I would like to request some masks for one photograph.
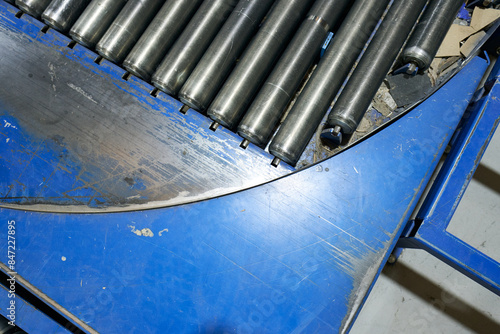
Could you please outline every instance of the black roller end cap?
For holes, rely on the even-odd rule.
[[[101,64],[104,58],[103,57],[99,55],[100,56],[98,56],[94,59],[94,63],[98,64],[99,65]]]
[[[419,67],[414,63],[408,63],[393,72],[393,75],[404,74],[411,76],[413,76],[417,75],[419,71]]]
[[[126,72],[122,75],[122,79],[126,81],[128,81],[130,79],[131,75],[131,73],[127,71],[128,72]]]
[[[218,122],[214,121],[210,126],[209,129],[215,132],[216,131],[220,124]]]
[[[328,142],[336,145],[340,145],[342,141],[342,134],[341,127],[339,126],[334,126],[336,127],[326,129],[322,131],[321,135],[321,139],[328,141]]]
[[[150,93],[151,96],[156,98],[157,97],[158,97],[160,90],[158,88],[154,88]]]
[[[240,147],[242,147],[240,148],[247,149],[248,145],[249,147],[250,141],[247,139],[245,139],[241,142]]]
[[[277,157],[276,157],[272,160],[271,165],[276,168],[279,166],[279,165],[281,161],[281,159]]]

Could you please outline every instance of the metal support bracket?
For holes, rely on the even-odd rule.
[[[450,152],[435,182],[425,200],[414,221],[410,221],[403,236],[397,244],[397,248],[414,248],[423,249],[498,295],[500,295],[500,263],[487,256],[447,231],[449,223],[500,121],[500,101],[498,97],[500,93],[500,63],[498,61],[485,85],[483,97],[470,107],[470,112],[465,118]]]

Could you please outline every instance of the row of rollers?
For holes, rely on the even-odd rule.
[[[374,54],[362,58],[349,82],[353,82],[350,94],[342,93],[328,119],[329,130],[325,132],[338,138],[340,131],[347,135],[355,130],[427,1],[423,0],[402,1],[336,0],[204,0],[92,0],[15,0],[16,5],[25,12],[44,21],[49,26],[72,37],[76,42],[95,50],[103,57],[125,67],[128,72],[150,82],[159,89],[178,98],[189,107],[207,114],[214,121],[210,128],[215,131],[220,124],[230,129],[235,129],[244,139],[240,147],[246,148],[250,142],[264,148],[274,133],[283,113],[308,70],[315,61],[330,30],[344,19],[331,45],[271,142],[268,150],[276,157],[272,164],[277,167],[280,160],[295,165],[321,121],[384,13],[390,5],[388,14],[371,43]],[[441,10],[444,2],[457,4],[458,0],[433,0]],[[366,73],[367,65],[376,71]],[[357,94],[363,98],[352,99]],[[366,57],[368,64],[361,64]]]

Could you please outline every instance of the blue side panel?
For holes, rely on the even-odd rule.
[[[423,248],[450,265],[500,296],[500,263],[487,256],[447,231],[448,224],[457,208],[464,193],[484,153],[500,122],[500,101],[498,97],[500,93],[500,62],[497,62],[488,81],[485,86],[487,88],[485,96],[475,104],[461,128],[442,168],[417,217],[421,224],[416,232],[409,237],[401,239],[400,245],[411,247]]]
[[[436,166],[487,66],[486,61],[476,58],[453,79],[423,104],[390,126],[348,150],[315,166],[258,187],[205,201],[162,209],[108,214],[59,214],[0,209],[0,220],[4,225],[9,218],[17,221],[18,262],[17,271],[27,280],[98,331],[105,333],[217,333],[226,332],[257,333],[340,332],[350,326]],[[7,229],[0,227],[0,259],[5,263]]]
[[[70,332],[39,311],[23,300],[17,297],[15,300],[15,309],[12,313],[15,317],[13,323],[30,334],[40,333],[49,334],[69,334]],[[11,308],[11,298],[8,297],[9,293],[3,286],[0,286],[0,313],[5,317],[11,315],[11,311],[7,308]],[[11,321],[11,318],[6,318],[10,321]]]

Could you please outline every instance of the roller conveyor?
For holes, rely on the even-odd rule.
[[[473,53],[433,89],[433,98],[396,110],[391,117],[377,116],[368,134],[334,150],[322,143],[318,124],[294,159],[284,159],[288,164],[270,165],[275,153],[261,142],[244,150],[239,147],[242,138],[233,131],[237,122],[214,132],[213,124],[203,108],[191,109],[178,100],[177,92],[190,75],[184,75],[166,95],[157,83],[160,76],[151,70],[157,66],[164,73],[176,67],[164,65],[182,53],[182,40],[197,44],[193,36],[176,31],[180,39],[159,50],[147,74],[136,73],[126,60],[138,39],[153,53],[142,32],[158,37],[163,21],[153,16],[176,1],[160,2],[152,15],[141,15],[133,43],[111,33],[133,1],[113,13],[116,18],[106,33],[124,51],[112,61],[99,59],[96,49],[105,57],[96,40],[80,45],[5,2],[0,2],[1,83],[0,88],[0,178],[0,217],[6,221],[15,221],[19,253],[16,257],[18,281],[27,291],[23,299],[35,298],[57,314],[21,306],[17,324],[28,331],[76,329],[86,332],[279,332],[348,331],[370,288],[393,249],[446,147],[485,73],[489,62]],[[223,1],[209,10],[215,23],[201,49],[208,50],[211,41],[223,40],[224,22],[230,22],[231,5],[243,14],[247,0]],[[328,49],[322,59],[314,57],[315,66],[291,97],[284,123],[300,102],[303,95],[332,49]],[[352,1],[335,24],[327,26],[336,36],[342,36],[342,22],[362,1]],[[498,65],[490,77],[488,94],[496,94]],[[223,77],[231,78],[246,57],[240,45],[241,59]],[[255,96],[273,69],[269,65],[264,76],[249,96]],[[300,9],[301,20],[310,26],[309,7]],[[388,13],[399,4],[397,0],[378,9]],[[202,52],[189,61],[188,72],[194,70]],[[278,0],[260,24],[261,28],[280,4]],[[284,44],[279,54],[292,54]],[[498,293],[498,283],[490,284],[489,289]],[[353,64],[361,49],[350,54]],[[0,271],[7,274],[10,268],[0,265]],[[137,308],[145,311],[131,319]],[[0,303],[10,302],[3,294]],[[294,31],[301,35],[298,22]],[[185,20],[180,26],[190,29]]]

